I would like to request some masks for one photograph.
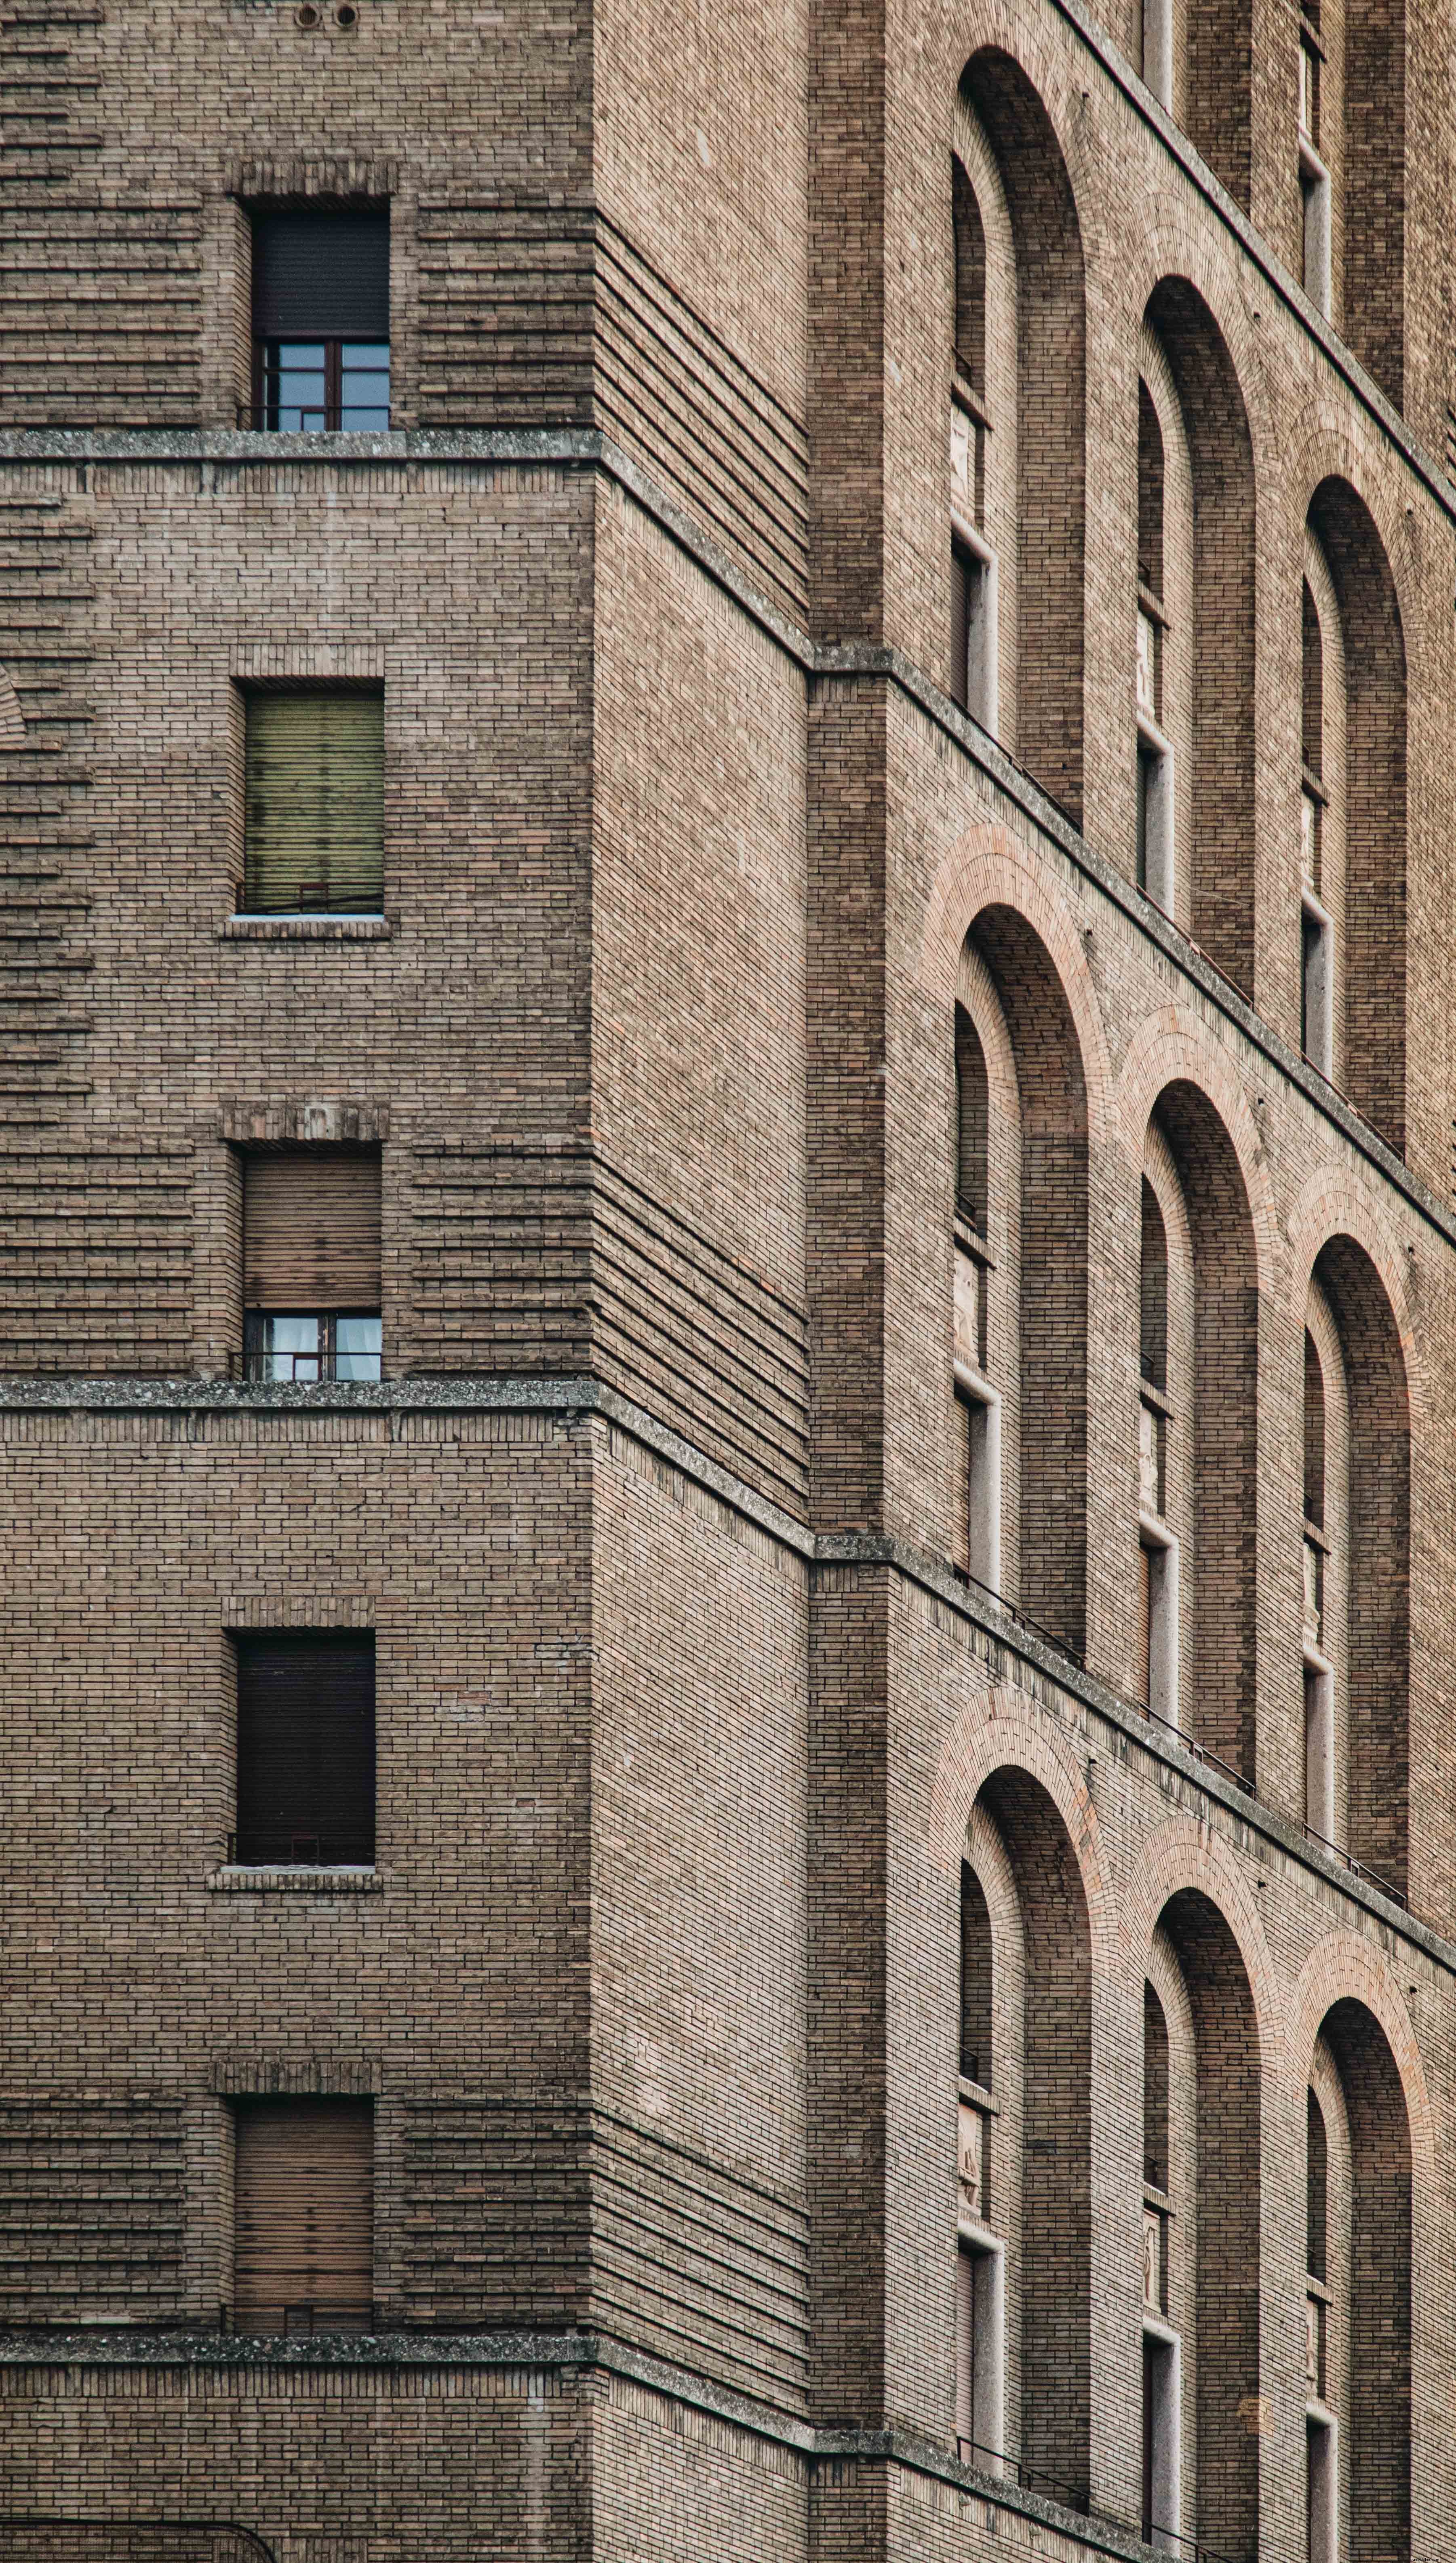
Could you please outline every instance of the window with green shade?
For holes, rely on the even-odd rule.
[[[256,914],[299,913],[368,914],[381,912],[383,887],[383,690],[353,687],[246,694],[244,910]]]

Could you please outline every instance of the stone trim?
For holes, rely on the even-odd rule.
[[[627,2382],[802,2458],[806,2465],[856,2464],[901,2471],[971,2495],[993,2510],[1026,2520],[1067,2538],[1085,2553],[1139,2563],[1146,2551],[1132,2528],[1067,2510],[1002,2478],[983,2475],[902,2429],[820,2428],[776,2412],[616,2342],[588,2334],[424,2335],[415,2332],[306,2337],[264,2342],[232,2334],[169,2332],[104,2334],[88,2332],[12,2334],[0,2341],[0,2369],[120,2368],[260,2372],[272,2379],[287,2371],[452,2371],[517,2369],[533,2381],[605,2378]]]
[[[803,1561],[810,1574],[891,1573],[918,1588],[1012,1659],[1096,1715],[1278,1852],[1323,1881],[1456,1978],[1456,1944],[1328,1856],[1267,1805],[1242,1791],[1072,1662],[1006,1610],[969,1592],[948,1565],[895,1537],[872,1533],[817,1535],[622,1396],[591,1378],[415,1378],[377,1383],[287,1387],[213,1379],[78,1379],[64,1376],[0,1379],[0,1442],[8,1419],[89,1415],[357,1414],[362,1421],[381,1415],[536,1412],[576,1420],[598,1416],[661,1458]],[[988,1675],[993,1683],[1006,1679],[1004,1660],[991,1656]]]

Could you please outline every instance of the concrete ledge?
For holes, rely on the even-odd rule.
[[[276,2381],[280,2371],[514,2369],[531,2377],[616,2377],[799,2455],[807,2467],[847,2462],[931,2478],[985,2502],[987,2510],[1019,2515],[1096,2554],[1141,2563],[1146,2552],[1134,2528],[1116,2520],[1083,2514],[1001,2478],[979,2472],[913,2434],[897,2429],[823,2428],[759,2404],[631,2347],[590,2334],[397,2332],[279,2340],[202,2332],[117,2330],[0,2333],[0,2369],[189,2369],[218,2373],[257,2368]]]

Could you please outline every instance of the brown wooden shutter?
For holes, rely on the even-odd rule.
[[[253,336],[297,341],[332,338],[377,343],[389,336],[389,217],[387,207],[349,210],[328,209],[256,214],[253,219]]]
[[[373,2106],[369,2100],[243,2101],[236,2105],[234,2318],[238,2330],[272,2334],[294,2328],[365,2328],[370,2323],[373,2288]]]
[[[380,1160],[378,1150],[322,1147],[251,1154],[244,1160],[244,1300],[247,1308],[300,1312],[378,1311],[380,1307]]]
[[[967,707],[968,675],[969,601],[972,572],[969,554],[960,542],[952,542],[950,694],[953,701],[963,709]]]
[[[236,1852],[247,1865],[371,1865],[375,1847],[375,1658],[372,1632],[240,1633],[236,1639],[238,1674]]]
[[[352,688],[249,694],[246,705],[244,905],[253,913],[297,911],[376,913],[381,909],[383,878],[383,692]]]

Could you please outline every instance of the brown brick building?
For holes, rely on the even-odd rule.
[[[35,2563],[968,2563],[1161,2550],[1236,2563],[1439,2563],[1456,2549],[1456,1064],[1453,1025],[1453,76],[1445,13],[1399,0],[984,0],[899,13],[877,2],[0,0],[0,1108],[4,2002],[0,2117],[0,2556]]]

